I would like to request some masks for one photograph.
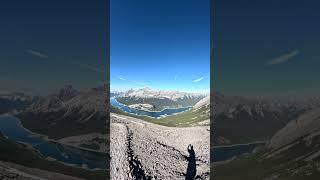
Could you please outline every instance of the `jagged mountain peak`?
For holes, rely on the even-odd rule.
[[[74,97],[78,94],[78,91],[71,86],[73,85],[66,85],[65,87],[60,89],[57,96],[61,101],[66,101]]]
[[[142,89],[142,90],[149,91],[153,90],[149,87],[145,87],[143,88]]]
[[[158,90],[152,89],[149,87],[144,87],[144,88],[133,90],[135,89],[131,89],[127,91],[122,95],[128,97],[147,98],[157,98],[162,99],[166,98],[168,99],[175,100],[183,98],[200,97],[204,97],[204,95],[202,94],[193,93],[183,92],[175,90]]]
[[[43,97],[42,97],[29,108],[30,111],[43,112],[55,111],[64,110],[81,109],[81,111],[99,111],[103,112],[106,111],[106,98],[104,88],[99,87],[90,89],[85,91],[81,91],[74,89],[71,85],[67,85],[56,93]]]

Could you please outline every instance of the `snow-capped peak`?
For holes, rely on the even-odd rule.
[[[167,98],[172,100],[176,100],[180,98],[191,97],[195,97],[204,96],[200,94],[182,92],[174,90],[154,90],[148,87],[146,87],[144,88],[135,90],[131,89],[125,92],[123,96],[129,97],[148,98]]]

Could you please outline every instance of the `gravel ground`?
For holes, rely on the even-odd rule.
[[[210,131],[209,126],[203,126],[183,128],[166,127],[147,122],[131,117],[115,114],[111,114],[111,175],[112,179],[209,179],[210,165]],[[193,148],[188,147],[191,144]]]

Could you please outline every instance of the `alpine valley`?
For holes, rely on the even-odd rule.
[[[0,172],[0,177],[15,177],[19,179],[53,179],[86,179],[104,179],[108,178],[109,164],[109,133],[109,118],[106,94],[107,90],[103,87],[99,87],[86,90],[76,90],[70,84],[55,93],[44,96],[34,96],[21,93],[2,94],[0,98],[1,110],[2,114],[0,117],[0,129],[1,133],[0,142],[1,147]]]
[[[111,175],[112,179],[189,179],[193,178],[200,179],[210,179],[210,122],[209,118],[210,114],[210,99],[208,94],[187,93],[176,91],[155,90],[148,88],[143,88],[134,90],[132,89],[125,92],[112,92],[111,103]],[[189,149],[192,144],[192,150]]]
[[[270,98],[251,98],[235,96],[228,96],[215,92],[212,95],[214,104],[213,119],[213,132],[214,136],[211,140],[212,145],[211,149],[212,155],[212,163],[211,167],[215,178],[220,179],[307,179],[318,179],[320,172],[320,164],[319,127],[320,121],[319,116],[320,98],[301,99],[292,97]]]

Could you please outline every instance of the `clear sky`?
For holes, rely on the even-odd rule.
[[[111,77],[111,86],[113,90],[122,90],[132,88],[141,88],[146,86],[157,89],[171,89],[185,91],[198,91],[209,90],[210,82],[210,11],[209,0],[139,0],[135,1],[129,0],[111,0],[110,4],[111,10],[110,37],[111,35],[110,47],[111,59],[110,63]]]
[[[214,61],[213,71],[214,89],[225,93],[243,95],[273,95],[280,94],[317,95],[320,89],[319,77],[320,55],[319,50],[320,14],[318,1],[278,0],[259,1],[253,0],[214,0]],[[98,86],[105,77],[107,58],[107,1],[95,1],[61,0],[51,1],[35,0],[23,1],[14,0],[2,2],[0,9],[1,36],[0,71],[0,90],[18,90],[33,91],[45,93],[61,87],[68,82],[79,88]],[[209,88],[209,34],[209,0],[111,0],[111,22],[110,26],[111,46],[111,86],[115,89],[140,88],[146,86],[159,89],[200,90]]]
[[[108,36],[107,21],[108,15],[107,1],[56,0],[52,1],[34,0],[23,1],[14,0],[1,2],[0,11],[0,22],[1,26],[0,37],[0,47],[1,51],[0,56],[0,91],[29,91],[39,93],[47,93],[59,88],[63,87],[66,83],[70,83],[76,87],[81,88],[95,87],[99,85],[101,80],[105,78],[107,58],[107,34]]]
[[[247,95],[280,96],[288,94],[302,96],[319,96],[320,85],[319,81],[320,73],[320,53],[319,49],[320,37],[320,25],[319,21],[320,17],[320,1],[278,0],[266,0],[262,1],[250,0],[238,1],[240,0],[215,0],[214,3],[214,33],[213,31],[214,43],[214,89],[226,93],[240,95]]]

